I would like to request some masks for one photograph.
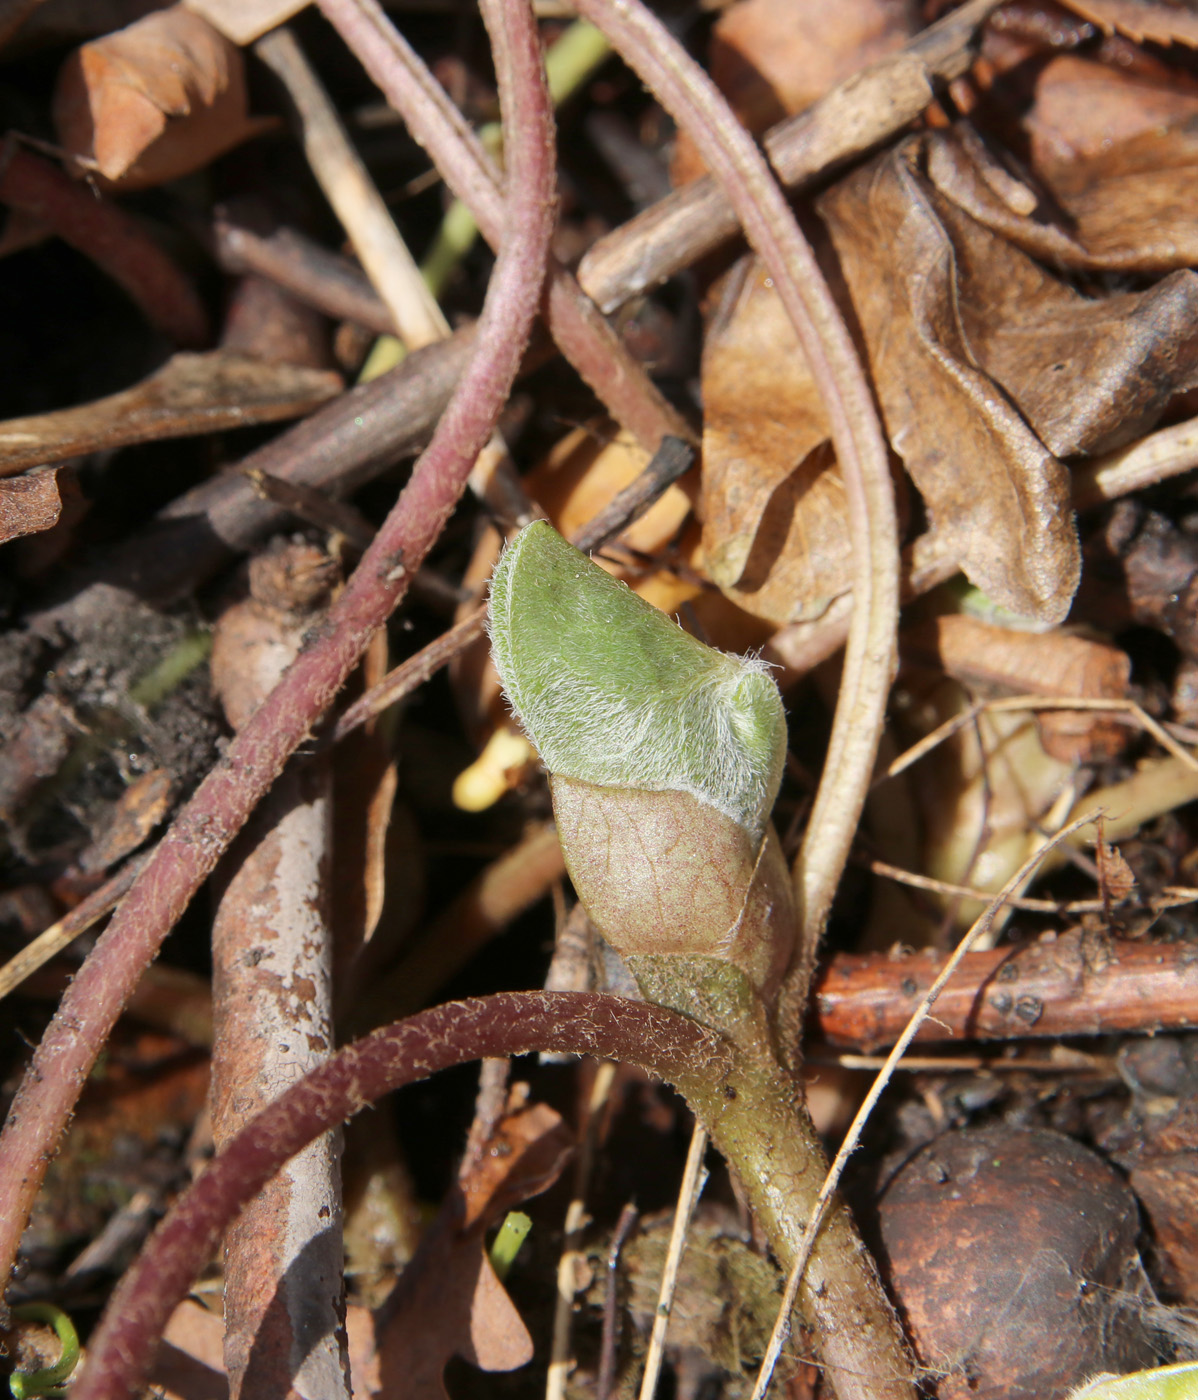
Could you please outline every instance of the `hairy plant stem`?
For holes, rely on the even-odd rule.
[[[231,1220],[285,1161],[317,1136],[395,1088],[472,1059],[542,1051],[584,1053],[640,1065],[678,1086],[741,1177],[779,1259],[789,1266],[823,1177],[813,1143],[794,1131],[795,1087],[769,1058],[665,1008],[592,993],[510,993],[437,1007],[371,1035],[343,1050],[271,1103],[234,1138],[172,1208],[117,1288],[89,1345],[87,1363],[72,1392],[74,1400],[123,1400],[137,1393],[167,1320]],[[880,1322],[868,1312],[871,1292],[860,1283],[873,1269],[842,1206],[835,1206],[821,1234],[808,1278],[808,1306],[825,1342],[825,1360],[835,1371],[838,1394],[868,1395],[874,1400],[911,1395],[911,1390],[870,1350]],[[715,964],[697,971],[713,1017],[735,1023],[745,991],[722,977],[728,966]]]
[[[870,782],[895,660],[899,589],[897,526],[886,445],[864,369],[815,259],[763,157],[710,80],[639,0],[577,0],[576,9],[598,27],[694,141],[700,157],[728,195],[747,237],[770,271],[823,398],[844,483],[854,545],[852,613],[841,688],[822,779],[792,876],[800,926],[797,947],[776,1007],[769,1018],[740,973],[745,997],[737,999],[732,1019],[719,1020],[719,1001],[695,1006],[695,988],[686,981],[641,982],[645,995],[688,1012],[736,1039],[756,1071],[743,1127],[749,1143],[727,1142],[731,1161],[747,1161],[773,1185],[745,1182],[765,1220],[778,1206],[772,1191],[793,1194],[785,1216],[807,1215],[815,1196],[803,1207],[802,1179],[822,1175],[823,1155],[801,1097],[788,1083],[781,1067],[793,1068],[818,944],[855,833]],[[841,1400],[914,1400],[911,1362],[899,1325],[847,1212],[839,1206],[817,1241],[816,1285],[807,1284],[806,1301]],[[780,1253],[794,1257],[797,1239],[782,1240],[781,1214],[766,1227]],[[721,1142],[720,1128],[707,1119],[715,1104],[699,1110],[714,1140]],[[759,1130],[770,1140],[752,1140]]]
[[[705,1069],[685,1068],[672,1079],[734,1170],[779,1261],[788,1273],[805,1241],[805,1227],[815,1207],[825,1171],[825,1156],[795,1079],[780,1071],[767,1011],[743,973],[731,964],[708,957],[633,955],[626,959],[647,1001],[676,1010],[721,1033],[734,1048],[733,1068],[718,1082]],[[913,1400],[912,1366],[875,1267],[845,1204],[838,1199],[831,1206],[813,1246],[799,1296],[801,1310],[814,1332],[817,1349],[837,1395],[872,1400]]]
[[[115,1020],[162,941],[265,791],[336,695],[377,627],[385,621],[455,506],[474,460],[509,393],[539,300],[553,223],[554,159],[551,115],[535,24],[525,5],[486,4],[485,18],[501,35],[497,65],[510,173],[506,232],[478,329],[476,352],[424,456],[344,592],[264,704],[243,728],[161,842],[65,996],[17,1093],[0,1141],[0,1277],[9,1278],[28,1212],[69,1114]]]

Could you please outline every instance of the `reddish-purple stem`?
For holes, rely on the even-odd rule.
[[[510,390],[540,298],[553,223],[555,166],[552,119],[535,23],[524,4],[505,7],[499,21],[509,66],[497,65],[510,171],[507,229],[479,325],[474,357],[406,488],[344,591],[285,675],[181,813],[66,994],[23,1080],[0,1138],[0,1271],[8,1278],[32,1202],[79,1092],[122,1007],[173,924],[289,757],[331,703],[373,633],[387,618],[455,506],[477,452],[486,441]]]
[[[150,323],[181,347],[203,347],[210,338],[207,316],[193,285],[163,249],[138,224],[134,218],[87,185],[69,178],[51,163],[15,146],[15,138],[9,135],[0,154],[0,201],[47,224],[55,234],[94,262],[126,291]]]
[[[454,104],[374,0],[318,0],[323,14],[338,30],[392,106],[402,115],[415,139],[425,147],[451,190],[470,209],[486,241],[497,248],[503,227],[500,186],[494,163]],[[551,333],[560,350],[617,421],[634,435],[646,451],[655,452],[663,436],[670,435],[693,441],[693,433],[678,413],[668,404],[570,272],[551,259],[544,311]]]
[[[504,1057],[536,1050],[588,1054],[644,1066],[668,1078],[701,1064],[714,1083],[732,1068],[727,1049],[719,1037],[686,1018],[654,1006],[596,994],[527,992],[503,994],[434,1008],[369,1036],[343,1050],[268,1106],[227,1145],[169,1212],[115,1292],[89,1345],[87,1364],[72,1390],[73,1400],[123,1400],[139,1391],[168,1318],[212,1253],[225,1227],[291,1154],[389,1091],[445,1068],[479,1058]]]

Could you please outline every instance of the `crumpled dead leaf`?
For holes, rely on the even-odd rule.
[[[936,191],[930,201],[952,240],[961,324],[975,361],[1009,394],[1040,439],[1057,456],[1110,451],[1140,436],[1154,427],[1171,397],[1198,382],[1198,275],[1189,270],[1173,272],[1145,291],[1086,297]],[[925,143],[932,162],[952,139],[932,133]]]
[[[84,45],[67,58],[59,73],[53,100],[53,116],[60,144],[75,158],[82,173],[95,174],[125,190],[143,188],[193,172],[262,129],[262,122],[249,118],[243,55],[239,48],[201,17],[180,4],[148,15],[121,30]]]
[[[1048,623],[1060,622],[1068,610],[1080,573],[1080,556],[1073,522],[1068,474],[974,360],[959,310],[954,247],[916,166],[919,144],[911,140],[884,154],[842,181],[818,201],[846,277],[890,442],[923,496],[934,528],[959,559],[966,576],[996,602],[1016,613]]]
[[[448,1200],[381,1313],[376,1332],[379,1368],[378,1396],[403,1395],[406,1400],[446,1400],[442,1375],[449,1357],[458,1355],[485,1371],[508,1371],[527,1363],[534,1353],[531,1336],[491,1266],[485,1244],[486,1229],[514,1206],[548,1188],[560,1174],[573,1147],[573,1136],[559,1115],[544,1104],[506,1114],[470,1171]]]
[[[48,530],[57,523],[61,515],[63,503],[57,475],[63,468],[49,468],[35,471],[0,482],[0,544],[25,535]]]
[[[1076,54],[1059,55],[1042,66],[1018,62],[1025,54],[996,54],[997,66],[1011,65],[995,84],[985,109],[1008,140],[1025,152],[1031,178],[1032,207],[1016,210],[959,158],[959,143],[947,142],[929,157],[929,175],[942,190],[979,220],[1051,265],[1087,270],[1165,272],[1198,264],[1198,81],[1188,73],[1141,53],[1130,69]],[[1011,130],[1006,115],[1013,105],[1026,110],[1017,128]]]
[[[920,490],[941,549],[957,557],[970,580],[1011,611],[1052,625],[1064,619],[1081,567],[1071,513],[1068,475],[1058,458],[1113,450],[1153,428],[1173,396],[1198,384],[1198,274],[1181,268],[1143,291],[1087,296],[1023,251],[1029,242],[1051,250],[1064,239],[1075,263],[1090,257],[1064,229],[1037,222],[1038,194],[1005,166],[969,125],[910,138],[832,187],[817,205],[836,247],[892,447]],[[704,363],[704,569],[730,599],[779,625],[818,617],[849,584],[849,546],[839,474],[826,443],[826,423],[804,358],[759,264],[733,279],[710,329]]]

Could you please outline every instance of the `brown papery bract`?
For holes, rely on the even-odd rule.
[[[759,848],[743,826],[689,794],[603,787],[555,774],[551,776],[555,815],[569,873],[593,921],[621,956],[709,957],[739,968],[768,1004],[790,961],[795,932],[789,878],[776,834],[771,826]]]

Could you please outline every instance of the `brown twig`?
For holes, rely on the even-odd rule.
[[[217,875],[221,890],[212,930],[214,1036],[211,1090],[212,1133],[218,1150],[283,1089],[327,1059],[333,1048],[331,909],[332,775],[326,755],[290,762],[251,818]],[[344,1327],[343,1249],[341,1223],[340,1134],[333,1131],[312,1142],[269,1182],[227,1233],[224,1272],[224,1357],[230,1397],[270,1394],[284,1400],[319,1394],[323,1400],[348,1400],[348,1362],[338,1342]],[[224,610],[215,627],[212,660],[213,685],[235,731],[269,693],[283,665],[295,655],[332,579],[327,560],[309,546],[292,544],[284,555],[268,554],[250,563],[251,596]]]
[[[17,146],[15,137],[9,134],[0,145],[0,202],[32,216],[50,227],[55,234],[90,259],[125,290],[153,326],[182,347],[202,347],[209,339],[208,318],[193,286],[173,261],[130,215],[86,185],[72,180],[47,161]]]
[[[395,326],[390,313],[365,276],[350,260],[332,252],[291,229],[283,228],[263,236],[240,224],[227,212],[218,212],[211,231],[217,261],[225,271],[240,275],[250,273],[265,277],[291,293],[295,298],[334,319],[350,321],[381,334],[395,334]]]
[[[136,981],[195,892],[291,754],[334,698],[376,628],[385,621],[454,508],[476,454],[487,439],[514,379],[540,295],[552,226],[554,175],[552,121],[535,26],[524,8],[516,5],[490,20],[510,32],[511,69],[499,64],[511,190],[507,228],[478,328],[476,353],[412,478],[323,625],[184,808],[63,999],[14,1100],[0,1143],[0,1272],[9,1277],[29,1209],[82,1084]]]
[[[901,50],[845,80],[806,111],[771,128],[761,140],[779,181],[794,192],[804,191],[824,179],[835,168],[890,139],[922,114],[934,99],[935,91],[969,69],[977,28],[1002,0],[971,0],[915,37]],[[629,298],[650,288],[712,251],[737,232],[738,220],[732,205],[716,180],[705,176],[663,199],[592,245],[581,261],[578,276],[582,288],[604,312],[610,313]]]
[[[428,150],[451,190],[469,208],[486,240],[495,248],[503,230],[501,187],[495,167],[480,142],[415,52],[396,31],[375,0],[319,0],[322,11],[353,50],[389,102],[402,114],[416,140]],[[649,452],[655,451],[662,437],[668,434],[690,440],[694,435],[679,414],[673,410],[573,278],[559,263],[551,263],[545,310],[550,332],[562,352],[611,413]]]
[[[1198,1027],[1198,951],[1190,943],[1139,943],[1073,930],[1048,941],[969,953],[937,1002],[935,1019],[924,1023],[916,1038],[921,1043],[975,1039],[994,1040],[1130,1033],[1145,1034]],[[833,1046],[874,1050],[894,1043],[924,993],[944,965],[944,956],[929,951],[900,957],[889,954],[837,955],[816,977],[812,1034]]]
[[[81,405],[0,422],[0,477],[8,477],[34,466],[142,442],[197,435],[303,416],[341,392],[344,386],[339,373],[295,365],[270,364],[241,355],[219,351],[199,354],[181,351],[148,377],[127,389]]]

